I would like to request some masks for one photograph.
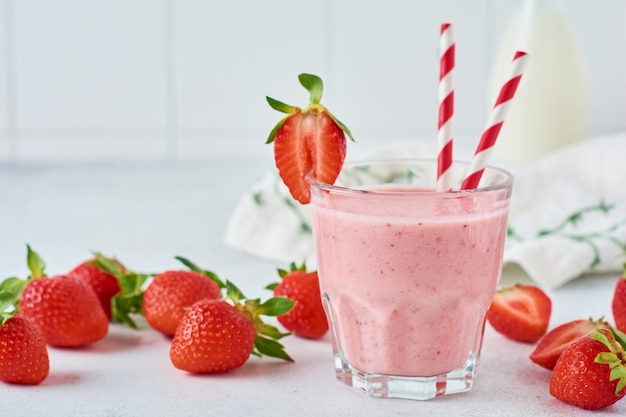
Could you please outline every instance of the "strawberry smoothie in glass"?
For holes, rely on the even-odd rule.
[[[481,348],[486,313],[500,277],[509,206],[513,177],[506,171],[492,167],[486,167],[479,188],[465,191],[435,192],[436,160],[383,160],[360,163],[346,163],[335,185],[321,183],[309,178],[312,187],[311,212],[317,251],[318,271],[324,304],[330,324],[336,372],[339,382],[359,389],[371,396],[416,399],[428,399],[442,395],[467,391],[471,388]],[[455,162],[453,191],[459,188],[468,167],[467,163]]]

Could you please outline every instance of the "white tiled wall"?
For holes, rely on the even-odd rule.
[[[386,141],[434,137],[436,131],[438,27],[444,21],[454,22],[457,40],[456,102],[455,123],[458,140],[474,142],[486,120],[486,78],[499,39],[518,0],[263,0],[0,0],[0,162],[127,158],[156,160],[202,158],[227,155],[263,155],[271,151],[264,143],[267,133],[281,116],[265,104],[265,94],[298,105],[306,105],[307,95],[297,82],[298,72],[318,73],[326,82],[325,103],[350,127],[362,146]],[[626,2],[619,0],[590,1],[572,0],[565,2],[589,67],[591,89],[590,118],[591,135],[626,129],[626,56],[623,52],[626,41]]]

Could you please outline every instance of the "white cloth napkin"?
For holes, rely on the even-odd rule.
[[[626,238],[626,132],[618,134],[590,139],[554,152],[527,164],[512,165],[493,160],[492,164],[511,170],[515,177],[509,222],[509,229],[504,254],[504,263],[516,263],[538,284],[548,289],[553,289],[585,273],[619,272],[624,268]],[[275,172],[269,172],[243,194],[230,219],[224,238],[225,244],[252,256],[283,263],[306,261],[310,269],[315,266],[315,254],[308,206],[303,206],[293,200]],[[388,156],[419,157],[432,157],[437,154],[434,146],[424,143],[399,144],[362,153],[350,159]],[[471,150],[455,149],[456,159],[467,159],[471,157]]]

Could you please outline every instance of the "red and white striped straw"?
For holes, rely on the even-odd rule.
[[[452,180],[453,142],[453,126],[454,98],[453,72],[455,65],[455,45],[453,28],[450,23],[445,23],[441,25],[440,40],[440,51],[439,92],[438,127],[438,142],[437,191],[441,192],[450,191],[452,187]]]
[[[502,86],[495,104],[489,116],[486,128],[482,135],[463,182],[461,186],[461,190],[473,189],[477,188],[494,146],[505,119],[522,76],[528,64],[529,55],[521,51],[517,51],[514,56],[506,82]]]

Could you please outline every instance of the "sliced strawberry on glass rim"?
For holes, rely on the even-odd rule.
[[[323,91],[323,82],[318,76],[310,74],[300,74],[298,78],[301,84],[310,93],[310,103],[304,108],[289,105],[269,97],[265,97],[273,109],[288,114],[274,127],[265,143],[274,143],[275,164],[282,180],[289,190],[293,198],[303,204],[308,204],[310,200],[310,186],[305,177],[309,174],[318,181],[330,184],[334,183],[341,170],[346,154],[346,134],[353,140],[351,133],[348,128],[335,117],[320,103]]]

